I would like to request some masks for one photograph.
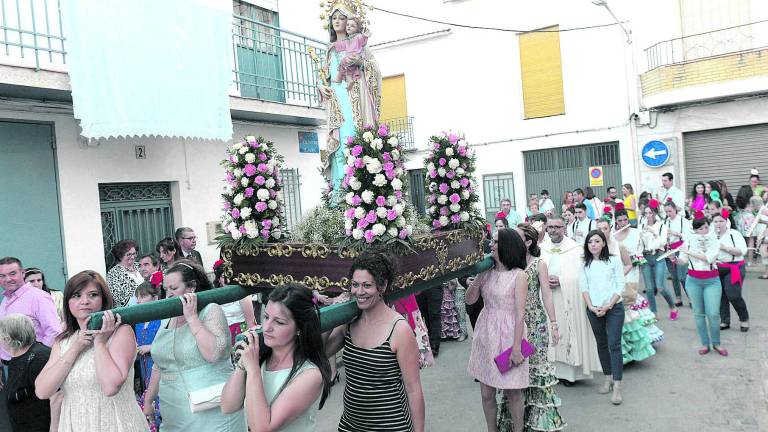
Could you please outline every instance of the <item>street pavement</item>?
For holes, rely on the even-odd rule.
[[[758,274],[749,272],[744,296],[751,312],[749,333],[741,333],[738,328],[738,319],[732,310],[732,329],[721,332],[722,345],[729,350],[731,356],[724,358],[713,352],[702,357],[696,352],[699,347],[692,310],[686,306],[681,311],[679,321],[669,321],[666,305],[659,295],[660,317],[659,327],[666,333],[656,355],[642,362],[626,365],[624,377],[623,405],[613,407],[608,396],[596,394],[602,378],[581,382],[570,388],[558,385],[557,390],[562,400],[561,414],[568,424],[567,431],[613,432],[618,431],[648,431],[749,432],[768,431],[768,325],[765,312],[768,308],[768,282],[756,279]],[[426,404],[426,430],[434,432],[484,432],[485,426],[480,400],[479,386],[466,372],[471,346],[471,339],[462,342],[442,342],[436,366],[421,371]],[[344,377],[335,385],[325,406],[318,414],[318,432],[335,431],[342,411]]]

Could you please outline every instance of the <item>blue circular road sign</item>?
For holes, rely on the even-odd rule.
[[[645,144],[642,148],[641,153],[641,157],[644,163],[648,166],[654,168],[663,166],[669,161],[670,155],[670,147],[662,141],[654,140]]]

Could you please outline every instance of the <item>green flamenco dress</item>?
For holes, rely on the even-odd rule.
[[[547,358],[549,342],[549,331],[546,314],[541,298],[538,268],[540,259],[536,258],[531,261],[526,270],[528,281],[528,293],[526,301],[525,317],[527,328],[527,340],[536,347],[535,353],[528,358],[529,364],[529,387],[524,390],[525,402],[525,416],[524,431],[560,431],[567,426],[559,412],[561,401],[554,390],[558,381],[554,373],[554,366]],[[512,432],[512,421],[506,398],[502,391],[497,391],[497,424],[500,432]]]
[[[656,320],[655,317],[648,308],[648,301],[639,294],[634,304],[626,309],[625,316],[625,320],[622,331],[622,345],[623,363],[626,364],[633,361],[641,361],[653,356],[656,352],[652,344],[658,342],[662,339],[663,333],[655,325]]]

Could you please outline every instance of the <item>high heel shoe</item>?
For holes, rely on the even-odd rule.
[[[612,404],[616,405],[620,405],[623,401],[623,399],[621,393],[621,381],[615,381],[613,387],[613,393],[611,399]]]
[[[340,382],[340,374],[338,371],[334,377],[333,377],[331,381],[330,385],[332,388],[335,384]]]
[[[611,392],[614,387],[614,383],[613,379],[607,377],[603,385],[598,391],[599,394],[607,394]]]

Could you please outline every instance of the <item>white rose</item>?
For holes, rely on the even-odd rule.
[[[435,170],[435,166],[434,163],[431,162],[426,165],[426,167],[427,171],[431,171]]]
[[[446,148],[445,153],[449,157],[454,155],[454,152],[452,148],[451,147],[447,147],[449,148]]]
[[[255,154],[249,152],[245,154],[245,161],[248,163],[254,163],[256,159],[256,158]]]
[[[381,162],[376,159],[372,159],[367,165],[366,163],[366,168],[369,173],[374,174],[380,173],[382,170],[382,166]]]
[[[440,225],[443,226],[447,226],[449,222],[449,220],[447,216],[440,216],[439,221]]]
[[[470,218],[469,213],[465,211],[464,211],[460,213],[460,215],[461,221],[465,222],[469,220]]]
[[[400,153],[397,149],[393,149],[391,152],[391,155],[392,159],[396,161],[400,159]]]
[[[247,187],[250,181],[251,180],[247,177],[242,177],[240,183],[241,183],[243,187]]]
[[[242,169],[238,168],[236,168],[233,172],[234,177],[241,177],[243,176],[243,172]]]
[[[257,198],[261,201],[265,201],[269,199],[269,192],[267,189],[261,188],[257,190],[256,194]]]
[[[244,207],[240,209],[240,214],[242,219],[248,219],[250,216],[252,212],[252,209],[248,207]]]
[[[238,151],[239,154],[244,155],[248,150],[248,148],[246,147],[241,147]]]
[[[370,143],[374,138],[373,133],[369,131],[367,131],[363,133],[363,140],[366,142]]]
[[[233,192],[233,188],[228,184],[224,186],[223,190],[225,195],[231,195]]]
[[[276,217],[271,220],[273,229],[274,228],[280,226],[280,222],[281,222],[279,218],[277,217]]]
[[[349,184],[352,189],[356,191],[360,189],[362,186],[361,182],[354,178],[350,180]]]
[[[437,212],[437,207],[435,206],[431,206],[430,208],[429,206],[428,212],[431,214],[433,214]]]
[[[386,231],[393,237],[397,237],[398,233],[398,231],[396,227],[391,227]]]
[[[346,160],[346,164],[349,165],[353,165],[355,161],[356,158],[353,156],[348,156]]]
[[[350,219],[346,219],[344,223],[345,230],[351,230],[353,227],[353,221]]]
[[[394,206],[397,202],[397,200],[395,196],[393,195],[391,195],[387,197],[387,204],[390,206]]]
[[[246,142],[251,143],[256,142],[256,137],[251,135],[245,137],[246,141]]]
[[[269,200],[268,204],[268,208],[272,210],[275,210],[278,206],[277,201],[273,200]]]
[[[270,189],[274,187],[276,183],[274,179],[272,178],[266,179],[265,186]]]
[[[404,210],[404,206],[401,204],[396,204],[394,207],[394,209],[396,213],[398,216],[402,215],[402,214]]]
[[[403,216],[399,216],[395,221],[397,226],[401,228],[405,226],[406,224],[406,220]]]
[[[397,169],[396,167],[395,173],[397,176],[401,176],[404,172],[402,168],[398,167]]]
[[[369,156],[365,155],[367,156],[363,156],[362,160],[364,164],[367,164],[374,159]]]
[[[400,179],[396,178],[392,180],[391,184],[394,190],[396,191],[401,190],[403,186],[403,182]]]
[[[440,177],[445,177],[446,173],[446,170],[442,167],[441,167],[437,170],[439,178]]]
[[[376,174],[374,179],[372,183],[376,186],[379,187],[383,187],[387,182],[386,178],[384,174],[378,173],[380,174]]]
[[[449,209],[454,213],[459,212],[459,211],[461,208],[462,207],[458,204],[454,203],[449,206]]]
[[[469,199],[470,195],[469,191],[465,189],[461,191],[461,195],[462,199]]]
[[[388,141],[387,141],[389,145],[393,146],[397,146],[399,142],[400,141],[396,138],[398,137],[392,136],[394,137],[390,137]]]
[[[242,234],[237,228],[231,231],[231,237],[234,239],[232,240],[237,240],[241,238],[242,236]]]
[[[360,240],[363,236],[363,230],[355,228],[354,230],[353,228],[352,235],[353,239],[358,240]]]
[[[369,204],[373,201],[374,196],[373,192],[369,190],[366,190],[361,193],[361,197],[364,203]]]
[[[376,209],[376,213],[377,217],[382,219],[386,218],[387,214],[387,209],[384,207],[379,207]]]
[[[458,176],[463,176],[465,174],[465,170],[462,168],[460,167],[455,170],[455,171]]]
[[[280,239],[282,236],[282,231],[279,229],[274,229],[271,234],[273,238],[278,239]]]
[[[437,201],[440,205],[444,205],[447,201],[448,199],[446,195],[439,195],[437,199]]]
[[[430,192],[434,192],[437,188],[437,183],[433,182],[431,183],[430,183],[428,188]]]
[[[355,213],[354,215],[356,219],[361,219],[365,217],[366,216],[366,212],[364,208],[362,207],[358,207],[355,209]]]
[[[413,232],[413,226],[409,224],[404,227],[405,231],[409,234]]]
[[[379,223],[373,225],[372,229],[373,233],[377,236],[379,236],[385,233],[386,232],[386,228],[383,224]]]
[[[244,225],[244,226],[246,230],[246,235],[247,237],[252,239],[258,236],[259,233],[258,228],[255,221],[251,220],[248,220]]]
[[[244,196],[241,192],[234,197],[233,202],[236,206],[238,206],[242,203],[244,199]]]
[[[376,138],[371,141],[371,147],[375,149],[380,150],[383,146],[383,144],[381,138]]]
[[[345,201],[348,205],[352,205],[353,201],[354,193],[352,192],[348,192],[345,196]]]
[[[237,231],[238,228],[236,223],[233,221],[228,224],[227,229],[228,232],[232,232]]]
[[[237,143],[232,146],[233,151],[234,150],[238,150],[242,148],[243,146],[243,144],[241,143]]]
[[[453,180],[450,185],[452,189],[457,189],[457,190],[461,188],[460,182],[456,180]]]
[[[462,138],[457,141],[457,144],[459,147],[466,146],[466,140],[463,138]]]
[[[350,149],[348,147],[344,147],[343,151],[343,155],[346,157],[350,156]]]
[[[460,163],[458,159],[453,158],[449,160],[448,165],[451,169],[455,169],[459,167],[460,165]]]

